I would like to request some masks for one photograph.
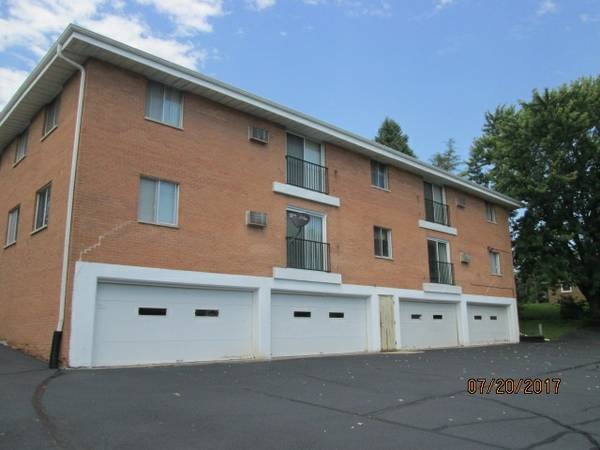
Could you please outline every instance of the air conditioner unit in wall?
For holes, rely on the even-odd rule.
[[[466,198],[463,196],[458,196],[456,200],[457,207],[461,208],[465,208],[466,206]]]
[[[246,223],[248,226],[259,227],[267,227],[267,214],[263,212],[251,211],[246,211]]]
[[[249,126],[249,140],[265,144],[269,143],[269,132],[267,129],[254,126]]]
[[[460,262],[465,264],[469,264],[471,261],[471,255],[468,253],[464,252],[460,252]]]

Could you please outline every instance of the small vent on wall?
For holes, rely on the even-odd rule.
[[[267,227],[267,214],[263,212],[253,211],[246,211],[246,223],[248,226],[261,227]]]
[[[457,207],[461,208],[465,208],[466,206],[466,198],[463,196],[458,196],[456,201]]]
[[[471,255],[468,253],[464,252],[460,252],[460,262],[464,264],[469,264],[471,261]]]
[[[265,144],[269,143],[269,131],[266,129],[254,126],[249,126],[249,140]]]

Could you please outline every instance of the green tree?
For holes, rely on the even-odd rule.
[[[399,124],[387,116],[382,123],[375,138],[375,141],[382,144],[414,157],[416,156],[412,149],[408,146],[408,136],[404,134]]]
[[[455,172],[462,163],[461,159],[456,150],[455,145],[455,140],[451,137],[446,143],[446,148],[444,151],[435,153],[430,160],[433,165],[441,169],[445,170],[449,172]]]
[[[587,299],[594,320],[600,321],[600,77],[581,79],[557,89],[533,92],[531,100],[520,102],[519,106],[502,106],[487,114],[482,136],[474,142],[467,170],[469,178],[484,183],[523,201],[525,208],[522,213],[514,216],[512,222],[516,266],[522,275],[544,279],[555,285],[562,281],[576,284]]]

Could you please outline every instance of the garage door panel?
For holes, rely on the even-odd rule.
[[[366,351],[367,347],[366,316],[366,299],[281,294],[275,294],[272,300],[272,356],[290,356],[335,353],[345,353]],[[294,311],[306,313],[310,311],[310,317],[294,317]],[[343,313],[343,317],[329,317],[331,312],[338,316]]]
[[[250,292],[195,289],[171,287],[145,286],[101,283],[98,287],[94,339],[94,365],[121,365],[199,361],[250,357],[252,350],[252,309],[253,296]],[[140,315],[139,308],[166,309],[165,315]],[[202,311],[202,315],[196,315],[197,310]]]
[[[400,321],[401,343],[402,348],[422,349],[458,346],[457,305],[453,303],[441,303],[417,301],[400,301]]]
[[[470,304],[467,306],[469,325],[469,333],[470,343],[479,345],[509,342],[508,306],[502,305],[486,305]]]

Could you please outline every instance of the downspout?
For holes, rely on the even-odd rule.
[[[49,366],[52,370],[58,368],[61,344],[64,322],[66,299],[70,247],[72,223],[73,204],[79,148],[83,110],[84,91],[86,78],[86,72],[83,66],[68,58],[62,54],[62,46],[59,42],[57,45],[57,56],[78,69],[80,73],[80,81],[74,138],[73,144],[70,175],[68,193],[66,217],[63,250],[61,280],[60,285],[58,322],[52,338],[52,343],[49,361]]]

